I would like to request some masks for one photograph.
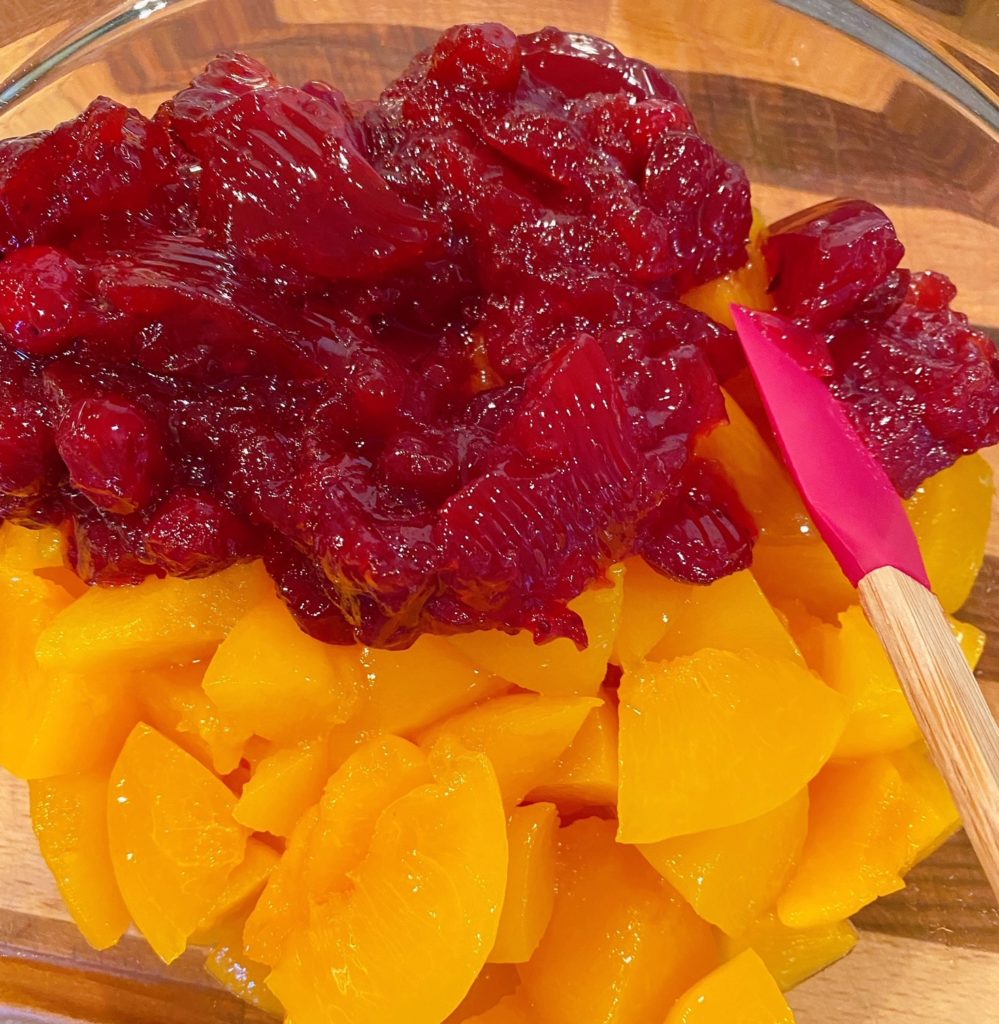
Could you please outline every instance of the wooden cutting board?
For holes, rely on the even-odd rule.
[[[167,970],[137,936],[127,935],[117,949],[98,955],[81,940],[61,905],[56,888],[35,847],[27,811],[26,786],[0,771],[0,1022],[99,1022],[103,1024],[233,1024],[268,1020],[214,987],[193,951]],[[865,910],[858,919],[863,939],[851,956],[795,990],[791,997],[801,1024],[958,1024],[999,1021],[999,917],[966,840],[960,834],[911,874],[907,889]],[[849,137],[853,178],[863,183],[865,194],[889,207],[909,248],[912,266],[943,266],[960,282],[978,322],[999,324],[999,295],[994,286],[994,269],[979,254],[999,250],[995,218],[974,219],[934,208],[948,193],[912,195],[898,181],[886,192],[876,134],[864,125]],[[37,30],[54,20],[77,21],[109,5],[103,0],[2,0],[5,22],[0,28],[0,66],[13,69],[37,44]],[[997,505],[985,568],[963,616],[986,630],[991,638],[978,674],[992,706],[999,717],[999,509]],[[841,69],[844,96],[857,97],[862,79],[872,112],[890,103],[895,83],[872,74],[854,47],[837,48],[834,40],[821,57]],[[635,0],[611,3],[605,35],[638,52],[656,29]],[[676,66],[695,76],[683,85],[697,92],[697,73],[717,66],[719,53],[740,43],[726,6],[725,20],[704,19],[715,35]],[[749,165],[756,201],[772,219],[814,200],[805,180],[795,192],[768,184],[768,164]],[[53,96],[52,120],[71,115],[99,90],[116,95],[128,79],[88,82],[83,96],[69,91]],[[339,56],[362,78],[373,40],[360,38]],[[779,86],[792,64],[761,63],[753,74]],[[416,28],[400,42],[397,66],[425,41]],[[709,129],[726,111],[707,102],[698,110]],[[808,59],[795,64],[795,87],[808,89]],[[523,13],[497,0],[497,16],[515,23]],[[448,19],[430,1],[422,24],[440,24]],[[274,0],[277,6],[301,8],[300,0]],[[999,474],[999,448],[989,454]],[[865,149],[869,152],[870,174],[864,170]],[[135,67],[149,65],[139,52]],[[181,80],[171,75],[161,88]],[[741,110],[737,95],[731,109]]]

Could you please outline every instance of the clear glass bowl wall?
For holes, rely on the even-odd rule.
[[[885,206],[896,220],[913,270],[931,266],[950,272],[961,288],[961,306],[979,325],[999,327],[999,294],[989,256],[999,248],[999,135],[916,73],[907,70],[886,55],[774,0],[610,0],[533,0],[430,0],[418,5],[389,0],[145,0],[106,9],[120,15],[107,27],[73,25],[80,7],[50,0],[54,18],[37,42],[49,54],[72,42],[23,94],[0,110],[0,137],[34,131],[73,116],[102,92],[150,112],[220,49],[238,46],[262,58],[291,83],[316,78],[331,80],[353,98],[370,97],[443,27],[458,21],[501,20],[522,31],[552,24],[605,36],[624,49],[672,71],[708,135],[719,148],[745,165],[753,182],[755,202],[772,220],[819,197],[856,193]],[[919,46],[907,47],[917,61]]]
[[[219,50],[236,47],[260,57],[290,84],[317,78],[332,82],[353,98],[371,97],[444,27],[459,21],[501,20],[522,32],[553,24],[606,37],[625,50],[667,69],[685,94],[704,131],[721,150],[744,165],[753,184],[754,202],[772,220],[824,197],[855,194],[886,207],[908,248],[906,264],[916,270],[931,267],[948,272],[960,286],[959,308],[999,338],[999,302],[994,255],[999,249],[999,134],[929,82],[876,49],[772,0],[537,0],[426,0],[419,4],[380,0],[138,0],[125,9],[133,16],[102,23],[72,24],[79,13],[68,0],[46,0],[56,12],[48,28],[29,40],[0,39],[0,51],[24,60],[33,48],[58,58],[37,65],[33,83],[0,108],[0,137],[30,133],[76,115],[97,94],[107,94],[147,112],[184,84]],[[871,1020],[872,995],[833,988],[816,1022]],[[897,978],[899,1003],[905,1003],[904,984]]]

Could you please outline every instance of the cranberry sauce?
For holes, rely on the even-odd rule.
[[[499,24],[451,28],[372,103],[354,104],[325,82],[288,87],[250,57],[227,53],[149,119],[106,98],[51,132],[0,144],[0,518],[66,524],[76,571],[91,584],[127,584],[149,575],[203,576],[244,558],[262,557],[302,627],[324,640],[404,647],[424,632],[527,628],[540,640],[564,635],[585,644],[582,623],[566,604],[614,560],[634,551],[675,578],[705,583],[749,564],[756,529],[718,468],[694,455],[695,440],[725,417],[719,383],[740,366],[732,332],[679,301],[684,291],[743,265],[751,217],[747,177],[703,139],[679,93],[659,71],[598,39],[551,29],[519,38]],[[829,355],[816,361],[902,489],[996,434],[996,367],[979,336],[951,309],[944,279],[898,271],[901,248],[881,211],[859,204],[778,224],[769,248],[778,305],[821,333]]]
[[[778,308],[812,330],[812,341],[822,350],[807,361],[815,373],[828,378],[830,389],[841,401],[862,438],[887,471],[899,493],[909,496],[926,477],[950,465],[961,455],[999,441],[999,354],[992,339],[968,325],[967,316],[950,309],[957,290],[943,274],[898,269],[904,250],[888,217],[877,207],[859,200],[834,200],[801,212],[774,225],[764,251],[773,277],[772,291]]]

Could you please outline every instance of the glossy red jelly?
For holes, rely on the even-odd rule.
[[[693,455],[695,440],[725,415],[719,383],[740,365],[731,331],[678,301],[684,291],[743,265],[751,219],[747,177],[699,134],[684,100],[662,73],[599,39],[550,29],[522,37],[499,25],[462,25],[446,32],[372,103],[354,105],[328,83],[284,86],[261,63],[240,54],[224,54],[150,119],[104,98],[54,131],[0,146],[0,514],[16,521],[65,523],[76,569],[90,583],[122,585],[151,574],[204,575],[244,558],[262,557],[303,628],[327,641],[404,647],[422,632],[528,628],[539,639],[586,636],[567,603],[614,560],[634,551],[671,576],[705,583],[749,564],[756,529],[718,469]],[[775,295],[791,314],[823,331],[815,364],[852,410],[901,488],[996,434],[994,362],[937,279],[902,272],[892,226],[877,208],[845,205],[777,226]],[[885,429],[880,402],[907,424],[905,438]]]
[[[857,199],[840,199],[812,207],[773,225],[765,250],[776,304],[807,329],[811,349],[801,361],[828,381],[870,449],[882,463],[900,494],[910,495],[926,477],[950,465],[958,456],[999,440],[999,355],[992,339],[970,326],[966,316],[950,308],[957,291],[944,275],[932,272],[915,273],[897,267],[905,252],[888,217],[879,208]]]

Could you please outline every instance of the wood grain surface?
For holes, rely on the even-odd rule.
[[[939,265],[959,281],[965,306],[977,322],[999,329],[999,291],[987,255],[999,250],[999,179],[974,130],[956,125],[947,105],[892,74],[853,43],[825,36],[820,46],[781,31],[777,23],[735,24],[729,1],[701,0],[703,31],[695,40],[672,39],[656,7],[645,0],[580,0],[592,27],[637,53],[664,52],[707,132],[732,141],[733,156],[747,163],[757,203],[773,218],[829,194],[829,168],[813,173],[815,148],[834,138],[844,181],[889,208],[899,225],[913,266]],[[860,913],[861,944],[847,959],[797,989],[791,998],[802,1024],[961,1024],[999,1019],[999,967],[999,911],[992,905],[987,884],[962,833],[911,873],[906,888]],[[135,935],[107,954],[96,954],[77,936],[34,844],[24,785],[0,772],[0,1003],[25,1009],[0,1009],[0,1023],[94,1021],[104,1024],[257,1024],[265,1018],[214,988],[192,952],[167,970]],[[384,73],[370,65],[375,51],[385,67],[399,67],[434,35],[429,28],[452,20],[450,0],[429,0],[407,13],[412,23],[389,33],[387,9],[368,0],[342,0],[340,25],[314,25],[321,47],[298,48],[275,27],[269,36],[279,73],[326,78],[334,53],[338,74],[374,92]],[[89,66],[45,94],[44,117],[48,122],[71,116],[95,94],[128,95],[147,110],[193,72],[205,40],[158,39],[127,48],[113,67]],[[99,0],[0,0],[0,79],[30,57],[46,38],[109,7]],[[983,575],[962,615],[991,636],[977,676],[986,698],[999,718],[999,511],[996,507]],[[913,0],[898,6],[958,34],[970,25],[968,38],[984,52],[999,45],[989,34],[997,0]],[[494,15],[520,27],[565,19],[566,5],[550,0],[526,5],[497,0]],[[312,0],[265,0],[273,24],[297,25],[315,15]],[[921,159],[919,175],[897,166],[885,174],[884,153],[910,151]],[[261,33],[253,11],[265,4],[228,5],[250,33]],[[759,137],[783,117],[801,126],[794,136]],[[15,130],[35,130],[36,104]],[[227,40],[240,38],[240,24],[226,22]],[[738,64],[741,78],[722,74],[730,58]],[[999,448],[988,455],[999,472]]]
[[[859,581],[858,588],[861,606],[883,642],[936,765],[947,782],[964,824],[965,830],[993,892],[994,901],[999,905],[999,727],[938,600],[926,587],[893,566],[881,566]]]

